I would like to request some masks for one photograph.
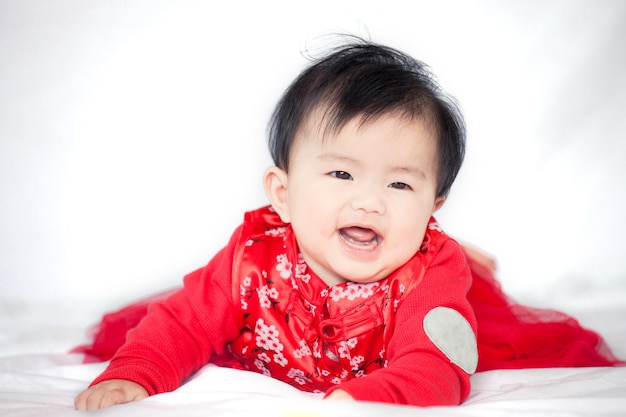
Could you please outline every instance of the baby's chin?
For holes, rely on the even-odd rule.
[[[380,281],[384,276],[379,278],[378,275],[374,276],[370,274],[359,274],[349,273],[341,274],[333,271],[332,273],[324,274],[325,275],[317,274],[329,287],[345,283],[364,284],[368,284]]]
[[[374,283],[380,281],[390,275],[397,268],[393,268],[389,267],[380,270],[375,273],[372,273],[371,269],[363,271],[357,271],[353,268],[349,271],[347,271],[343,274],[339,273],[336,275],[341,282],[346,282],[362,284],[367,284]]]
[[[313,272],[325,282],[328,286],[332,286],[347,282],[363,284],[368,284],[377,282],[386,278],[403,265],[403,262],[397,265],[388,262],[384,263],[379,259],[374,261],[362,259],[357,259],[345,257],[330,256],[326,263],[308,263]],[[399,259],[393,259],[395,262]]]

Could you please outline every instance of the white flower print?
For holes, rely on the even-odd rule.
[[[254,362],[255,366],[266,376],[272,377],[271,376],[271,374],[269,370],[265,365],[265,364],[262,360],[258,359],[257,358]]]
[[[304,356],[308,356],[312,355],[312,353],[309,347],[304,340],[300,340],[299,344],[300,348],[294,350],[294,356],[299,359],[303,358]]]
[[[303,370],[291,368],[288,373],[287,376],[290,378],[294,379],[295,382],[301,385],[303,385],[307,382],[311,382],[309,378],[307,378]]]
[[[359,297],[359,288],[354,285],[347,285],[344,291],[344,297],[351,301]]]
[[[273,299],[277,299],[279,295],[277,290],[274,288],[268,288],[267,294],[269,298]]]
[[[282,353],[283,352],[278,352],[273,355],[274,361],[274,362],[283,367],[284,367],[287,365],[288,361]],[[281,346],[281,351],[282,349],[282,343]]]
[[[241,302],[242,310],[247,310],[248,308],[248,304],[246,300],[244,298],[248,291],[248,287],[250,287],[252,281],[250,277],[245,277],[240,286],[240,290]]]
[[[337,285],[332,287],[329,295],[334,302],[338,301],[346,297],[350,302],[358,298],[362,298],[364,299],[368,298],[374,294],[374,289],[379,286],[379,282],[367,283],[364,284],[360,283],[347,282],[345,286]]]
[[[329,295],[333,301],[338,301],[344,298],[343,291],[343,287],[339,286],[332,286],[331,290]]]
[[[317,358],[321,358],[322,357],[322,353],[319,345],[318,340],[315,340],[313,344],[313,357]]]
[[[279,333],[274,325],[266,326],[262,318],[257,320],[255,328],[255,333],[257,333],[256,342],[257,346],[262,348],[265,350],[276,350],[280,345],[282,351],[282,344],[278,341]]]
[[[278,338],[271,338],[266,342],[267,349],[279,353],[277,352],[282,352],[283,348],[284,350],[284,345],[280,342]]]
[[[359,296],[362,298],[367,298],[371,297],[374,293],[374,289],[379,286],[379,282],[375,282],[373,283],[363,284],[359,284]]]
[[[279,263],[276,265],[276,269],[280,274],[281,278],[286,279],[290,278],[292,274],[292,265],[287,258],[286,254],[281,254],[276,257],[276,261]]]
[[[276,329],[275,325],[266,325],[263,319],[259,318],[256,323],[255,328],[255,333],[257,333],[256,341],[256,345],[266,351],[271,351],[275,354],[272,357],[274,362],[283,367],[287,365],[288,361],[283,354],[284,346],[279,340],[280,333]],[[263,364],[272,362],[267,352],[263,352],[258,355],[258,361]]]
[[[271,299],[276,300],[279,295],[278,291],[274,288],[270,288],[266,285],[256,290],[258,295],[260,306],[266,308],[270,308],[272,305]]]
[[[435,230],[441,233],[443,233],[443,231],[438,222],[435,221],[431,221],[428,225],[428,229],[431,230]]]
[[[403,296],[406,289],[405,285],[401,283],[399,286],[399,295],[400,297]],[[394,299],[393,308],[395,313],[401,300],[398,298],[399,299]]]
[[[350,358],[350,349],[353,349],[357,344],[357,340],[356,338],[352,338],[346,341],[341,341],[339,345],[338,351],[340,358]]]
[[[350,363],[353,371],[357,371],[360,367],[362,363],[363,363],[365,359],[364,356],[360,355],[356,355],[358,356],[355,356],[350,359]]]
[[[345,345],[345,342],[341,342],[339,347],[338,349],[339,357],[342,358],[349,358],[350,356],[350,352],[349,348]]]
[[[278,227],[267,230],[265,233],[268,236],[282,236],[285,234],[286,228],[287,227],[281,226],[283,227]]]
[[[310,274],[306,274],[307,266],[301,253],[298,254],[297,264],[295,270],[295,277],[305,283],[309,282],[311,278]]]
[[[311,274],[305,273],[307,269],[307,266],[303,264],[298,264],[296,267],[296,278],[299,279],[305,283],[309,282],[311,278]]]

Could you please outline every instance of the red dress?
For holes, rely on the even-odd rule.
[[[235,233],[229,244],[207,266],[187,276],[183,290],[161,294],[107,315],[97,329],[93,345],[77,348],[97,360],[106,360],[115,354],[107,370],[92,383],[117,378],[129,379],[142,385],[151,394],[173,390],[200,367],[209,362],[263,373],[308,391],[329,393],[337,386],[357,399],[421,405],[459,404],[469,395],[469,376],[478,366],[478,370],[531,367],[612,365],[617,362],[596,334],[582,328],[572,319],[560,313],[515,305],[503,294],[488,267],[476,257],[466,257],[456,243],[444,234],[433,219],[429,225],[421,250],[405,265],[383,280],[369,284],[341,283],[330,288],[309,269],[299,255],[291,229],[268,207],[247,214],[244,223]],[[454,324],[455,341],[451,344],[445,327]],[[127,334],[143,318],[141,325]],[[150,314],[144,318],[151,302]]]

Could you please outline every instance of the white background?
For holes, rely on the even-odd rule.
[[[246,210],[266,204],[260,177],[270,162],[265,143],[266,124],[277,98],[307,62],[300,52],[308,46],[319,45],[318,36],[331,32],[369,33],[373,40],[401,49],[430,64],[445,88],[461,101],[469,127],[467,159],[450,197],[437,217],[447,232],[498,257],[503,286],[517,298],[543,304],[558,294],[569,301],[626,302],[625,198],[626,160],[626,2],[620,0],[416,1],[240,1],[234,2],[139,0],[0,0],[0,293],[3,300],[107,300],[107,307],[178,284],[183,275],[205,264],[226,241]]]

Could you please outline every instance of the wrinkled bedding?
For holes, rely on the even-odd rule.
[[[290,386],[258,374],[208,365],[175,392],[157,395],[143,401],[99,411],[96,415],[135,416],[301,416],[378,416],[387,414],[397,416],[580,416],[623,416],[626,409],[626,367],[541,369],[490,371],[473,376],[473,388],[469,399],[459,407],[422,408],[379,404],[323,401],[317,396],[301,392]],[[73,398],[105,367],[106,363],[82,364],[82,355],[66,353],[70,348],[86,340],[85,330],[103,309],[97,302],[82,301],[37,303],[0,300],[0,415],[25,417],[74,416],[80,414],[73,410]],[[572,312],[583,324],[602,333],[617,355],[623,359],[626,355],[626,308],[615,304]]]

